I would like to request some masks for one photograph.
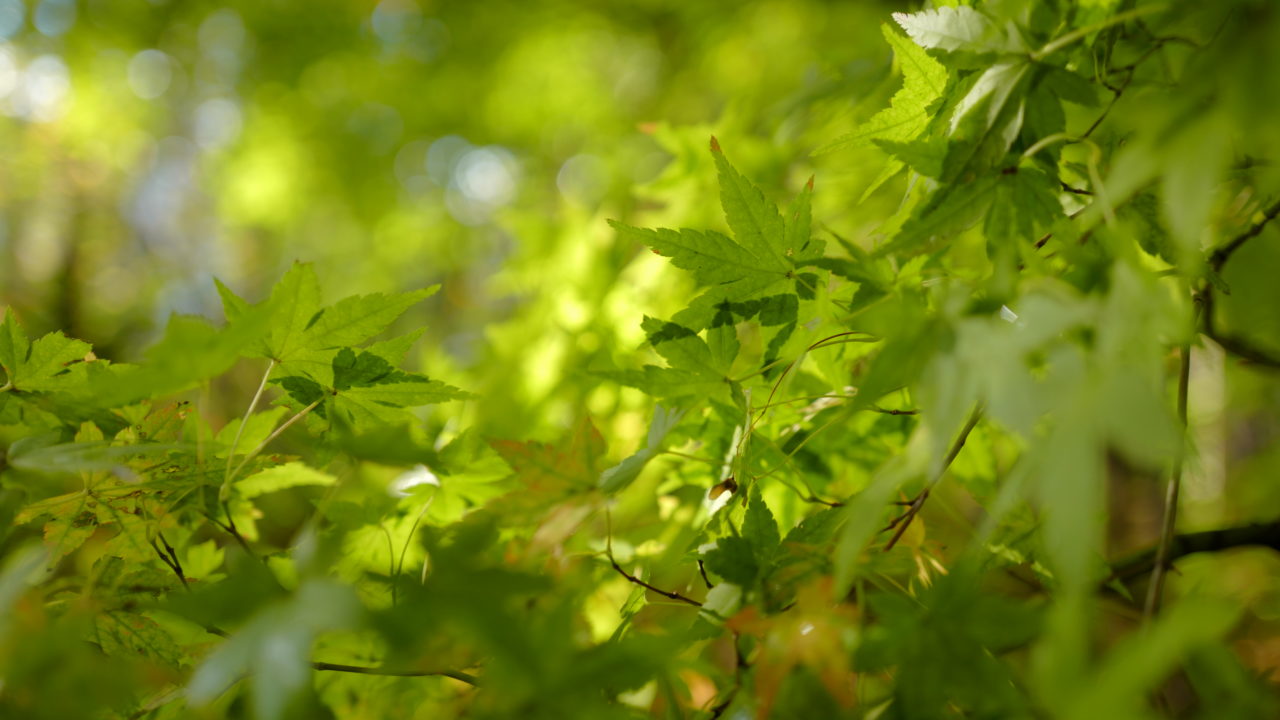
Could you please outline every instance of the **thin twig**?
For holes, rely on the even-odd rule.
[[[225,503],[223,505],[224,512],[228,514],[228,519],[229,523],[224,523],[220,521],[212,515],[205,515],[216,526],[233,537],[233,538],[249,556],[257,558],[259,556],[256,555],[230,519],[229,510]],[[262,562],[266,563],[262,558],[258,558]]]
[[[165,546],[170,552],[169,556],[156,544],[156,540],[152,538],[149,543],[160,559],[166,566],[170,568],[179,579],[185,590],[190,591],[190,587],[180,564],[177,560],[176,555],[172,555],[172,550],[166,541]]]
[[[1169,550],[1174,538],[1184,459],[1187,427],[1187,402],[1191,354],[1189,344],[1180,347],[1180,363],[1178,383],[1177,410],[1181,430],[1178,449],[1167,487],[1161,537],[1157,548],[1154,569],[1143,612],[1144,620],[1150,620],[1159,609],[1168,565]]]
[[[607,533],[606,538],[606,554],[612,567],[625,578],[631,582],[670,599],[679,601],[697,607],[702,607],[702,603],[675,592],[661,589],[639,579],[622,568],[617,562],[612,552],[611,533],[611,519],[606,510]]]
[[[613,568],[624,577],[631,582],[670,599],[682,602],[697,607],[701,607],[702,603],[687,597],[679,593],[672,591],[667,591],[654,586],[638,578],[624,570],[617,562],[610,551],[607,555]]]
[[[897,529],[884,548],[885,553],[895,546],[922,508],[931,491],[937,484],[963,448],[971,432],[982,417],[983,407],[979,406],[974,409],[965,425],[959,433],[944,459],[941,467],[916,497],[907,504],[905,511],[889,523],[881,532]]]
[[[697,561],[699,572],[708,590],[712,589],[715,585],[708,578],[704,565],[703,560],[700,559]]]
[[[740,636],[738,632],[733,632],[733,644],[735,656],[734,682],[724,700],[708,710],[711,714],[709,720],[718,720],[730,706],[741,688],[744,672],[750,667],[750,663],[743,653],[739,644]]]
[[[1210,264],[1215,272],[1220,271],[1225,264],[1236,251],[1250,240],[1260,235],[1268,223],[1280,215],[1280,202],[1277,202],[1265,211],[1263,219],[1253,225],[1246,231],[1238,235],[1212,252],[1209,259]]]
[[[1202,310],[1200,325],[1200,332],[1214,341],[1230,354],[1260,366],[1272,368],[1280,368],[1280,356],[1258,347],[1244,338],[1224,333],[1215,327],[1214,288],[1212,284],[1206,284],[1200,295]],[[1209,259],[1210,266],[1215,273],[1220,273],[1232,255],[1250,240],[1259,236],[1268,223],[1280,215],[1280,203],[1276,203],[1265,212],[1263,219],[1212,252]]]
[[[245,457],[232,473],[231,478],[238,476],[243,468],[271,442],[280,435],[292,425],[304,417],[317,407],[324,399],[323,395],[301,410],[282,424],[249,453]]]
[[[247,424],[263,394],[271,374],[277,362],[271,358],[263,375],[260,383],[241,421],[227,455],[227,460],[224,472],[224,487],[230,482],[233,459]]]
[[[1111,17],[1072,31],[1048,43],[1040,49],[1031,53],[1031,59],[1038,62],[1049,55],[1100,30],[1135,19],[1144,15],[1167,10],[1167,4],[1153,4],[1116,14]]]
[[[1244,547],[1266,547],[1280,552],[1280,519],[1267,523],[1253,524],[1175,535],[1169,543],[1162,543],[1132,555],[1113,564],[1112,569],[1104,584],[1116,581],[1130,581],[1154,570],[1157,566],[1157,556],[1162,546],[1165,550],[1164,564],[1168,566],[1178,559],[1191,554],[1221,551]]]
[[[466,672],[451,670],[430,671],[410,670],[403,670],[387,668],[357,666],[325,662],[311,662],[312,668],[319,671],[330,671],[369,675],[400,677],[416,677],[439,676],[451,678],[473,686],[480,686],[479,678]]]

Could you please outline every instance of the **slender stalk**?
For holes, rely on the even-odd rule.
[[[1161,537],[1156,552],[1155,562],[1143,612],[1144,620],[1149,620],[1159,611],[1169,560],[1170,549],[1174,540],[1181,481],[1184,463],[1187,426],[1187,402],[1191,351],[1189,345],[1184,344],[1180,349],[1180,363],[1178,385],[1177,409],[1181,430],[1179,446],[1167,487]]]
[[[688,460],[700,462],[712,465],[721,465],[720,461],[674,450],[668,449],[658,451],[662,454],[683,458]]]
[[[224,488],[229,484],[232,474],[232,463],[237,449],[248,421],[260,400],[271,375],[276,365],[276,361],[271,359],[263,375],[260,383],[242,419],[227,455],[223,484]]]
[[[1267,224],[1280,215],[1280,203],[1276,203],[1265,211],[1263,219],[1251,226],[1250,229],[1238,235],[1228,242],[1214,250],[1210,256],[1210,264],[1215,271],[1220,271],[1230,257],[1242,246],[1250,240],[1258,236],[1265,228]]]
[[[232,472],[229,479],[237,476],[245,466],[276,438],[291,426],[311,412],[324,400],[322,396],[284,422],[256,447],[248,453],[238,466]]]
[[[313,669],[320,671],[332,671],[368,675],[402,677],[415,677],[438,676],[451,678],[473,686],[479,686],[480,682],[476,676],[464,672],[451,670],[430,671],[406,670],[372,667],[355,666],[335,663],[321,662],[314,662],[310,664]]]
[[[1149,14],[1167,9],[1166,4],[1153,4],[1121,13],[1106,19],[1072,31],[1048,43],[1030,55],[1033,61],[1038,61],[1059,50],[1094,33],[1112,26]]]
[[[980,405],[974,409],[965,425],[960,431],[944,459],[940,468],[916,497],[907,504],[907,509],[890,523],[882,532],[897,528],[884,548],[885,552],[891,550],[901,538],[923,506],[933,488],[937,485],[965,445],[970,434],[982,417],[983,409]]]
[[[411,526],[401,550],[395,574],[397,578],[403,571],[403,566],[408,549],[418,527],[426,513],[433,503],[436,496],[433,492],[433,494],[422,507]],[[395,586],[393,583],[393,605],[395,598]],[[424,569],[423,583],[425,581],[425,567]]]
[[[612,541],[611,518],[606,508],[606,519],[607,529],[605,553],[613,569],[631,582],[670,599],[679,601],[693,606],[702,607],[702,603],[673,591],[667,591],[652,585],[627,572],[617,562],[612,551]]]
[[[1190,554],[1224,551],[1241,547],[1267,547],[1280,552],[1280,519],[1266,523],[1252,524],[1176,535],[1166,548],[1166,564]],[[1153,571],[1157,564],[1155,559],[1161,548],[1157,545],[1120,560],[1112,565],[1112,571],[1105,582],[1119,581],[1127,582]]]
[[[1063,132],[1051,134],[1040,139],[1022,153],[1021,159],[1027,159],[1032,157],[1042,150],[1057,142],[1069,142],[1078,141],[1078,138]]]

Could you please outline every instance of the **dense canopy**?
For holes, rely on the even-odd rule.
[[[0,274],[0,718],[338,718],[1272,718],[1280,716],[1280,251],[1279,6],[1269,0],[949,0],[902,2],[578,2],[0,0]]]

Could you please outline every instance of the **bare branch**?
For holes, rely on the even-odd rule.
[[[982,407],[978,406],[974,409],[965,425],[957,436],[937,473],[913,500],[908,503],[904,512],[893,520],[881,532],[897,529],[884,548],[885,552],[891,550],[900,539],[923,506],[931,490],[940,480],[963,448],[969,435],[982,417]]]
[[[402,677],[419,677],[438,676],[451,678],[473,686],[479,686],[480,682],[479,678],[466,672],[450,670],[429,671],[413,670],[404,670],[376,667],[366,667],[324,662],[314,662],[310,664],[316,671],[329,671],[368,675]]]

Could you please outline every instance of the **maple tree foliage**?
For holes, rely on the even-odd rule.
[[[502,402],[402,368],[423,330],[386,338],[401,316],[438,288],[325,301],[314,267],[296,263],[257,304],[217,282],[226,322],[177,315],[137,364],[114,363],[59,331],[32,339],[12,308],[0,324],[0,470],[10,523],[0,567],[0,715],[19,718],[718,717],[940,718],[1276,717],[1276,687],[1237,652],[1243,634],[1274,632],[1274,619],[1241,593],[1168,579],[1174,561],[1248,545],[1279,547],[1276,511],[1252,524],[1180,533],[1179,493],[1197,457],[1187,403],[1192,365],[1220,351],[1234,374],[1265,377],[1280,365],[1274,286],[1277,202],[1275,97],[1256,94],[1248,70],[1276,60],[1280,15],[1269,3],[992,2],[892,14],[880,28],[898,75],[894,94],[819,152],[866,152],[884,168],[857,193],[823,202],[824,177],[804,178],[782,205],[733,163],[734,147],[711,136],[697,153],[714,168],[723,226],[651,229],[645,215],[610,222],[626,253],[660,255],[695,290],[640,322],[643,347],[579,370],[596,383],[643,394],[650,423],[637,448],[615,441],[616,423],[583,410],[558,438],[482,438],[457,410],[448,433],[425,421],[424,408]],[[1148,550],[1121,558],[1108,541],[1108,522],[1133,510],[1108,501],[1111,487],[1128,482],[1166,488]],[[261,373],[242,416],[215,428],[201,412],[201,393],[239,364]],[[864,238],[830,231],[824,209],[899,193]]]

